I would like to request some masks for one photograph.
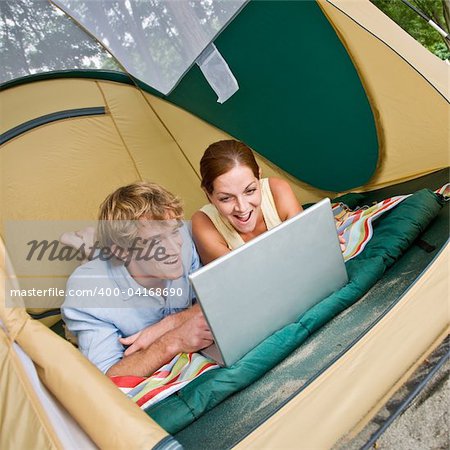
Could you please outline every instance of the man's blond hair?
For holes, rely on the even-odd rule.
[[[120,188],[109,195],[99,207],[97,234],[101,246],[110,248],[114,244],[126,249],[136,237],[138,232],[138,221],[141,219],[154,220],[183,219],[183,207],[180,199],[158,184],[144,181],[139,181]]]

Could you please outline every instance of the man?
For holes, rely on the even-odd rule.
[[[67,327],[77,338],[80,350],[107,376],[131,375],[140,376],[149,376],[180,352],[195,352],[212,344],[212,336],[198,305],[192,306],[193,294],[187,276],[199,267],[199,259],[187,227],[181,223],[183,212],[178,199],[159,185],[145,182],[138,182],[118,189],[107,197],[100,207],[98,230],[98,246],[94,259],[78,267],[68,280],[65,301],[62,307],[62,315]],[[133,344],[126,352],[124,346]]]

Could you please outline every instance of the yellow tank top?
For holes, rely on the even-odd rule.
[[[208,216],[216,228],[226,241],[227,245],[230,250],[236,249],[245,243],[240,235],[232,226],[229,221],[223,218],[215,206],[211,204],[208,204],[199,209]],[[262,199],[261,204],[261,209],[263,216],[263,218],[268,230],[273,228],[282,222],[278,214],[270,187],[268,178],[260,179],[261,195]]]

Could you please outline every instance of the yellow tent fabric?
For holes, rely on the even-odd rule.
[[[95,220],[98,206],[108,193],[119,186],[140,179],[157,181],[184,199],[187,218],[206,201],[199,185],[198,164],[203,151],[210,143],[230,136],[177,107],[132,86],[106,81],[80,78],[39,81],[0,91],[0,133],[26,122],[54,112],[87,107],[105,107],[106,114],[61,120],[35,128],[3,144],[0,153],[0,236],[8,248],[7,224],[16,221],[55,221],[64,232],[65,220]],[[354,61],[371,103],[377,122],[381,156],[375,177],[361,190],[369,190],[418,176],[449,165],[449,68],[391,24],[369,1],[319,0],[319,4],[339,35]],[[7,267],[3,242],[0,246],[1,276],[0,317],[5,329],[0,327],[0,384],[9,393],[0,399],[1,426],[15,431],[0,434],[0,448],[61,448],[61,443],[30,387],[12,349],[14,341],[31,357],[43,382],[100,448],[149,448],[168,435],[123,395],[69,344],[38,322],[30,319],[23,308],[5,307],[5,276],[25,289],[33,286],[62,288],[76,263],[65,263],[56,277],[38,280],[25,278]],[[448,324],[448,247],[392,312],[363,339],[360,344],[256,432],[242,442],[241,447],[293,446],[301,423],[305,424],[301,439],[319,448],[327,448],[372,414],[372,410],[388,395],[407,371],[423,358],[430,346],[441,339]],[[258,157],[264,176],[280,175],[288,179],[301,202],[315,201],[335,193],[321,191],[289,177],[268,161]],[[390,362],[388,374],[377,382],[376,388],[364,403],[358,404],[360,393],[368,391],[373,379],[369,369],[395,341],[402,357]],[[427,302],[433,302],[433,322],[419,333],[411,329],[429,309]],[[316,433],[309,421],[328,415],[329,433]],[[352,394],[344,401],[341,396],[347,388]],[[13,420],[20,414],[26,426]],[[408,333],[395,333],[394,325]],[[93,389],[96,393],[95,403],[89,394]],[[335,406],[342,401],[342,410]],[[355,376],[361,373],[361,383]],[[63,353],[64,365],[59,364]]]

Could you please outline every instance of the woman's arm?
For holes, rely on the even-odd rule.
[[[196,211],[192,217],[192,231],[195,244],[203,264],[207,264],[230,251],[224,239],[207,215],[201,211]]]
[[[94,255],[92,250],[96,241],[96,231],[94,227],[89,226],[81,230],[66,232],[59,237],[59,241],[64,245],[72,247],[77,250],[82,252],[84,259],[82,260],[82,264],[93,258]]]
[[[277,211],[279,216],[282,221],[284,221],[294,216],[299,213],[303,210],[290,186],[288,182],[282,179],[276,178],[269,178],[269,183],[272,193]]]
[[[284,180],[276,178],[269,178],[269,183],[278,213],[281,220],[284,221],[294,216],[303,210],[302,206],[298,202],[289,184]],[[342,235],[338,235],[342,252],[344,252],[346,247],[346,242]]]

